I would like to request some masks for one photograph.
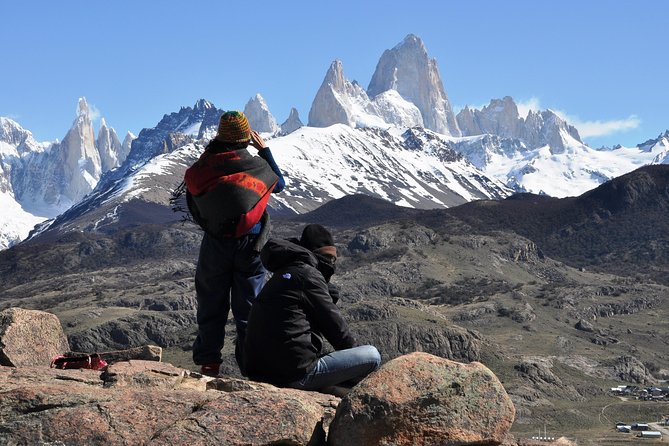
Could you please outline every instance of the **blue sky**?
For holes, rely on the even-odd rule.
[[[85,96],[92,108],[123,136],[128,129],[137,134],[143,127],[152,127],[165,115],[204,97],[223,109],[242,109],[250,97],[260,92],[280,123],[294,105],[306,123],[311,103],[332,60],[341,59],[346,77],[367,86],[381,54],[412,32],[422,38],[431,57],[436,57],[448,96],[455,107],[486,105],[490,99],[511,95],[518,103],[557,110],[575,124],[590,145],[638,144],[669,129],[668,36],[669,0],[503,1],[349,1],[325,2],[303,1],[273,2],[170,1],[133,1],[95,2],[75,0],[62,1],[5,1],[0,9],[0,39],[2,46],[0,73],[0,114],[16,120],[40,141],[62,138],[74,119],[78,97]]]

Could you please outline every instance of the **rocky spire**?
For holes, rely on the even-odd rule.
[[[118,166],[124,161],[121,157],[122,148],[121,143],[114,129],[107,126],[105,119],[102,117],[96,143],[100,155],[102,172],[105,172]]]
[[[270,112],[268,107],[264,99],[260,94],[257,94],[248,101],[244,109],[244,113],[247,117],[251,126],[251,128],[259,132],[268,133],[275,133],[280,130],[276,120]]]
[[[440,76],[436,60],[428,57],[427,51],[421,39],[411,33],[399,44],[392,49],[384,52],[378,63],[367,90],[368,95],[373,98],[388,90],[395,90],[406,100],[416,105],[421,113],[425,127],[440,133],[455,136],[461,136],[458,126]]]
[[[128,131],[123,141],[119,155],[119,159],[121,163],[125,160],[130,152],[132,142],[138,137],[129,131]]]
[[[281,124],[281,133],[285,134],[289,134],[302,127],[303,127],[303,123],[301,121],[297,109],[293,107],[290,112],[289,116],[286,121]]]
[[[15,184],[15,191],[17,198],[29,200],[33,203],[46,205],[52,210],[44,210],[55,216],[77,202],[93,189],[97,183],[102,172],[100,155],[96,147],[93,125],[90,114],[90,109],[84,97],[78,101],[77,116],[62,142],[53,144],[50,150],[35,154],[30,161],[31,167]]]

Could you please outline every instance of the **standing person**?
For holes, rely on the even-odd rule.
[[[269,234],[269,217],[265,209],[271,193],[281,191],[285,185],[284,178],[263,138],[251,129],[245,114],[237,111],[227,111],[221,116],[216,137],[210,142],[197,162],[186,171],[185,178],[188,207],[194,219],[204,230],[195,277],[198,332],[193,348],[193,363],[200,365],[202,374],[217,376],[222,362],[221,350],[224,344],[225,328],[230,307],[235,321],[237,335],[235,349],[235,357],[242,373],[241,360],[247,321],[252,302],[264,284],[266,271],[261,262],[259,253]],[[259,156],[254,156],[246,149],[250,145],[256,148]]]
[[[300,240],[288,240],[270,239],[260,253],[263,263],[273,274],[260,293],[251,310],[249,317],[244,354],[246,370],[250,378],[285,387],[291,387],[306,390],[324,390],[329,387],[354,384],[379,367],[381,359],[376,348],[370,345],[357,346],[354,338],[336,306],[328,285],[331,277],[335,272],[337,253],[332,236],[327,229],[319,225],[308,225],[304,229]],[[335,351],[325,355],[323,337],[334,347]]]

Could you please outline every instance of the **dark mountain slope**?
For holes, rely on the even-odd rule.
[[[480,201],[469,203],[450,209],[423,214],[424,221],[432,226],[443,227],[446,216],[456,217],[478,232],[487,233],[502,230],[510,230],[535,241],[547,255],[576,266],[588,266],[614,273],[647,275],[663,283],[669,283],[669,276],[664,274],[669,268],[669,165],[654,165],[643,167],[606,183],[578,197],[559,199],[529,194],[520,194],[501,201]]]
[[[315,223],[338,228],[349,228],[362,227],[380,224],[388,221],[404,219],[414,219],[427,211],[398,206],[388,201],[378,198],[360,194],[356,194],[330,201],[310,212],[292,217],[292,221]]]

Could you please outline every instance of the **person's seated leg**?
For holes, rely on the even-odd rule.
[[[346,382],[358,382],[378,368],[381,362],[381,358],[378,351],[374,346],[368,345],[332,352],[320,358],[315,368],[301,380],[291,384],[290,387],[299,388],[305,390],[320,390]]]

